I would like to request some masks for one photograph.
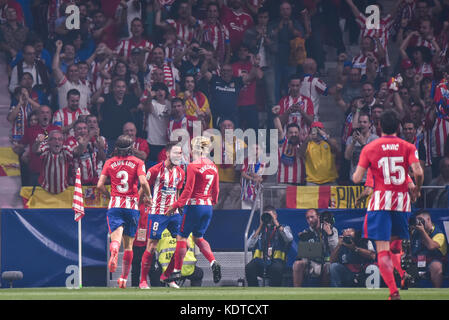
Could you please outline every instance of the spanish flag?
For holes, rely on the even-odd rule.
[[[300,208],[304,209],[309,208],[329,208],[330,204],[331,186],[312,186],[302,187],[292,186],[288,186],[286,192],[286,208]]]
[[[21,172],[20,171],[20,167],[18,155],[13,151],[11,147],[1,147],[0,150],[0,176],[20,176]]]

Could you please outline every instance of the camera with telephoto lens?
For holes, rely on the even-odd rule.
[[[343,242],[349,245],[353,243],[354,241],[353,237],[349,236],[344,236],[343,238]]]
[[[270,213],[268,212],[264,212],[261,217],[262,223],[265,225],[271,224],[273,220],[273,219]]]
[[[324,211],[320,213],[319,212],[320,222],[322,223],[326,222],[328,223],[333,227],[335,223],[335,220],[333,214],[329,211]]]
[[[409,225],[414,227],[418,225],[422,225],[423,226],[425,225],[425,221],[422,217],[412,216],[411,216],[409,220]]]

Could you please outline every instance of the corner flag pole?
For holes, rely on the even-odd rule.
[[[82,288],[82,237],[81,220],[84,215],[84,208],[83,193],[81,183],[81,172],[79,167],[77,170],[74,190],[72,207],[75,213],[74,218],[78,223],[78,260],[79,288]]]

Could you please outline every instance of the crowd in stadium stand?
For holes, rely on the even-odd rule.
[[[83,185],[95,185],[104,162],[110,156],[116,138],[123,133],[133,136],[137,156],[145,161],[148,167],[165,157],[164,147],[174,129],[183,128],[192,134],[193,121],[200,121],[203,129],[277,129],[279,133],[279,168],[276,182],[297,185],[352,184],[351,177],[363,146],[380,136],[379,115],[385,109],[395,109],[403,120],[400,136],[417,146],[421,162],[425,169],[426,184],[445,185],[447,176],[449,119],[448,110],[449,0],[397,0],[389,13],[379,5],[381,17],[377,29],[370,29],[365,8],[377,1],[333,0],[311,1],[243,0],[0,0],[0,49],[7,59],[11,105],[8,120],[11,124],[11,145],[20,158],[23,186],[40,185],[50,193],[60,193],[72,184],[75,170],[81,168]],[[263,179],[264,163],[246,163],[240,166],[225,163],[219,166],[222,195],[219,208],[241,208],[241,201],[251,200]],[[335,109],[345,113],[342,135],[331,137],[320,118],[320,97],[332,94]],[[323,44],[337,48],[337,74],[326,75],[325,62],[329,62]],[[66,8],[74,3],[79,10],[79,27],[71,29],[72,12],[66,13]],[[350,45],[358,45],[361,51],[352,57],[342,39],[347,31]],[[397,61],[390,58],[392,46],[400,53]],[[328,86],[323,78],[335,77],[336,85]],[[229,150],[246,147],[244,142],[238,141]],[[437,193],[435,203],[448,199]],[[339,24],[341,18],[347,22],[344,31]],[[258,153],[258,147],[251,146],[251,153]],[[223,151],[224,158],[235,156],[227,153]]]

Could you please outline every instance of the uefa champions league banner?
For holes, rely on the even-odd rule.
[[[74,215],[73,210],[59,209],[38,209],[34,210],[26,209],[22,210],[5,209],[1,211],[1,272],[8,271],[22,271],[23,279],[13,283],[13,287],[73,287],[74,282],[78,283],[78,223],[74,221]],[[82,222],[83,286],[105,286],[106,282],[107,238],[108,228],[106,222],[105,209],[86,209]],[[2,288],[9,287],[9,283],[2,282]]]
[[[8,271],[21,271],[24,279],[14,282],[13,287],[74,287],[78,277],[78,225],[74,220],[73,210],[67,209],[2,209],[0,219],[1,229],[1,272]],[[86,214],[82,219],[82,240],[83,286],[106,286],[107,272],[107,239],[108,229],[106,219],[106,209],[85,209]],[[216,210],[214,214],[208,229],[204,237],[209,241],[213,251],[244,251],[244,235],[250,214],[250,210]],[[292,266],[297,254],[298,233],[309,227],[305,218],[306,209],[278,209],[278,219],[280,223],[291,227],[294,239],[288,254],[287,265]],[[334,214],[336,228],[341,233],[343,229],[351,227],[361,231],[366,210],[349,210],[335,209],[330,211]],[[449,232],[449,210],[431,209],[432,221],[442,229],[448,238]],[[259,213],[255,212],[248,236],[259,226]],[[2,281],[2,287],[6,288],[10,284]]]

